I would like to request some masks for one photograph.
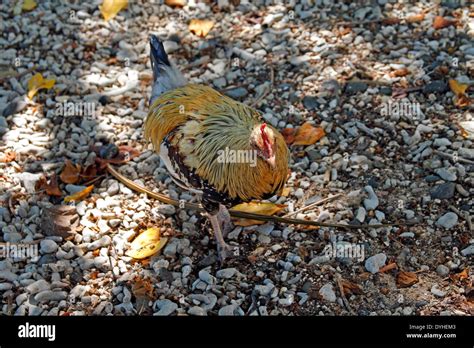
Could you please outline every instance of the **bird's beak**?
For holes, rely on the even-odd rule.
[[[274,168],[275,168],[276,163],[275,159],[275,155],[272,156],[267,159],[267,161],[273,169]]]

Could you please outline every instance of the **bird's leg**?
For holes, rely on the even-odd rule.
[[[228,210],[224,205],[220,204],[219,207],[218,217],[221,222],[222,220],[222,232],[224,239],[228,234],[233,228],[234,227],[231,220],[231,216]]]
[[[226,243],[222,234],[221,226],[222,226],[221,222],[219,218],[219,213],[215,214],[208,213],[208,216],[214,231],[215,238],[217,246],[217,250],[220,261],[223,262],[227,257],[238,256],[239,250],[238,248],[230,246]]]

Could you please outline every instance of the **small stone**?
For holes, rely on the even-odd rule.
[[[450,272],[449,268],[444,265],[439,265],[436,270],[439,276],[444,277],[446,277]]]
[[[435,173],[444,180],[449,181],[455,181],[457,180],[457,176],[455,171],[446,169],[447,168],[440,168],[435,170]]]
[[[359,207],[356,214],[356,218],[359,222],[363,223],[365,219],[366,215],[366,211],[363,207]]]
[[[305,96],[302,101],[305,108],[309,110],[314,110],[318,109],[319,105],[319,104],[316,97],[310,96]]]
[[[370,273],[374,274],[378,272],[380,268],[384,266],[386,261],[387,257],[384,253],[380,253],[375,255],[368,258],[365,263],[365,267]]]
[[[442,227],[446,229],[450,229],[456,225],[458,221],[458,215],[452,212],[448,212],[439,218],[436,223],[437,225]]]
[[[451,182],[447,183],[441,184],[440,185],[436,185],[430,192],[432,198],[435,199],[449,199],[453,197],[454,195],[455,187],[455,183]]]
[[[336,295],[333,288],[332,284],[328,283],[321,287],[321,288],[319,291],[320,296],[325,300],[329,302],[335,302],[336,300]]]
[[[227,269],[222,269],[216,272],[216,277],[218,278],[229,279],[233,277],[237,272],[237,269],[235,268],[225,268]]]
[[[107,194],[110,196],[116,195],[119,191],[119,184],[115,181],[113,181],[111,185],[107,188]]]
[[[349,94],[350,95],[356,94],[360,92],[364,92],[366,91],[368,87],[367,83],[363,82],[348,82],[346,85],[345,89],[345,93]]]
[[[36,184],[40,179],[40,178],[44,175],[40,173],[36,174],[25,172],[16,175],[20,180],[28,193],[35,193],[36,191],[36,187],[35,189]]]
[[[154,304],[154,308],[158,308],[160,310],[153,315],[162,316],[168,316],[175,312],[177,310],[178,306],[177,304],[170,300],[166,299],[162,300],[157,300]]]
[[[248,93],[246,89],[242,87],[239,87],[234,89],[226,91],[225,94],[230,97],[235,99],[239,99],[245,97]]]
[[[474,253],[474,244],[471,245],[461,251],[461,254],[464,256],[473,255]]]
[[[58,248],[58,246],[56,242],[52,240],[47,239],[40,241],[40,252],[43,254],[47,254],[56,252]]]
[[[187,313],[190,315],[197,316],[207,316],[207,314],[206,310],[198,306],[194,306],[189,309]]]
[[[474,149],[472,148],[459,148],[458,153],[459,156],[465,158],[470,159],[474,159]]]
[[[236,313],[236,306],[234,305],[228,305],[219,309],[218,314],[220,316],[234,316]]]
[[[443,93],[448,91],[448,86],[445,81],[438,80],[436,81],[431,82],[424,86],[423,91],[425,94],[438,93]]]
[[[372,187],[372,186],[369,185],[364,187],[365,190],[368,194],[368,198],[366,199],[364,199],[364,205],[366,210],[374,210],[379,205],[379,201]]]
[[[431,289],[431,293],[437,297],[443,297],[447,294],[445,292],[437,288],[437,285],[433,285],[433,287]]]
[[[176,209],[173,205],[167,204],[162,204],[157,207],[157,212],[166,215],[173,215],[176,213]]]
[[[49,290],[51,286],[46,280],[42,279],[41,279],[32,283],[26,287],[25,288],[29,293],[34,294],[38,293],[42,291]]]
[[[215,279],[209,272],[205,270],[200,270],[198,276],[199,274],[199,279],[200,279],[204,282],[209,285],[211,285],[215,283]]]

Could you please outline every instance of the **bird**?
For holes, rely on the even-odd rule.
[[[150,35],[150,61],[153,72],[153,82],[149,104],[149,111],[144,123],[144,138],[159,155],[172,179],[176,185],[198,196],[212,227],[217,247],[218,258],[222,263],[226,258],[239,256],[239,248],[225,243],[225,237],[233,228],[229,208],[239,203],[268,199],[282,192],[288,177],[290,153],[283,137],[277,129],[266,123],[259,111],[227,96],[206,85],[189,83],[176,66],[170,62],[162,42],[154,35]]]

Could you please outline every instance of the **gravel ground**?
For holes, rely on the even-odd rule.
[[[469,221],[473,213],[474,173],[473,136],[459,124],[472,124],[472,106],[458,107],[448,79],[472,86],[474,47],[473,7],[456,5],[457,1],[421,2],[411,5],[379,0],[367,7],[324,0],[304,1],[300,4],[273,5],[271,1],[239,2],[219,0],[217,5],[190,2],[183,9],[146,1],[133,1],[111,21],[104,22],[96,3],[69,5],[43,0],[34,10],[14,16],[14,4],[1,4],[0,64],[22,74],[0,78],[0,148],[4,157],[13,153],[14,159],[0,161],[0,241],[33,245],[39,249],[39,259],[3,258],[0,262],[1,313],[9,315],[339,315],[474,315],[472,282],[474,239]],[[99,176],[90,195],[80,202],[64,206],[61,213],[51,213],[51,205],[61,205],[65,195],[85,188],[60,182],[63,198],[36,191],[42,176],[60,175],[66,159],[84,166],[95,162],[97,149],[106,144],[128,145],[141,153],[118,169],[130,179],[177,199],[196,201],[189,193],[180,191],[170,181],[160,160],[144,143],[142,127],[151,88],[148,34],[158,34],[174,61],[192,82],[207,84],[251,105],[255,100],[267,121],[280,129],[297,127],[307,121],[323,128],[328,135],[312,146],[293,146],[289,195],[271,200],[288,205],[289,212],[336,194],[340,196],[295,216],[299,218],[350,224],[390,222],[416,222],[415,226],[344,230],[329,228],[312,229],[274,224],[234,228],[228,238],[241,247],[241,257],[218,265],[209,223],[197,213],[162,204],[127,188],[110,176]],[[134,236],[147,227],[159,227],[169,241],[161,253],[139,262],[125,255]],[[39,91],[32,102],[25,97],[33,66],[46,78],[56,78],[53,89]],[[210,18],[216,25],[204,39],[189,32],[188,21],[194,18]],[[70,115],[58,115],[58,105],[68,102],[95,107],[93,118],[77,110]],[[432,25],[436,15],[457,20],[457,24],[435,30]],[[359,247],[357,257],[326,252],[346,247]],[[394,104],[414,106],[410,111],[394,112]],[[61,216],[62,225],[51,223],[51,216]],[[420,21],[406,18],[424,13]],[[382,19],[401,18],[399,22]]]

